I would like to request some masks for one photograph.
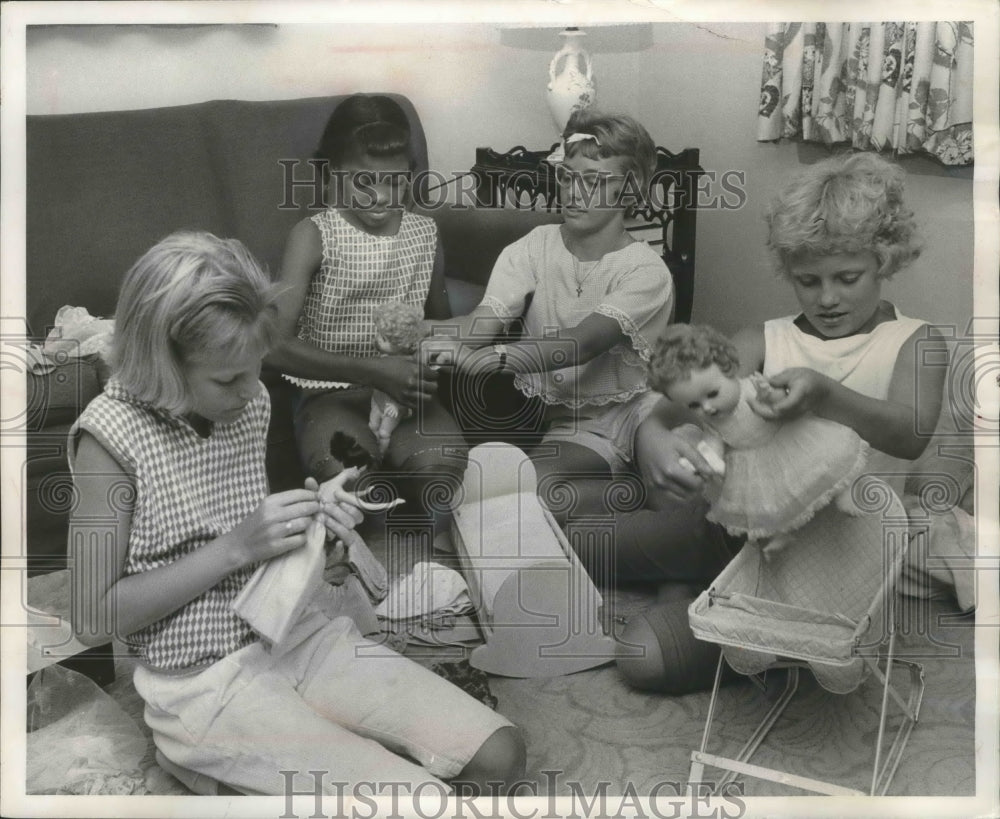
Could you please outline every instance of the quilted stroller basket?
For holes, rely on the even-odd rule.
[[[739,773],[828,794],[862,794],[859,790],[757,766],[747,762],[796,692],[799,668],[808,668],[824,688],[836,694],[850,694],[873,673],[884,685],[871,794],[886,792],[918,714],[924,684],[921,666],[895,658],[895,588],[907,553],[909,520],[898,498],[886,484],[869,476],[861,487],[864,514],[854,518],[829,505],[799,530],[765,544],[750,541],[689,609],[689,622],[696,638],[719,644],[722,650],[700,750],[692,752],[691,787],[700,784],[706,764],[730,772],[715,787],[721,788]],[[707,753],[707,745],[718,696],[723,661],[744,675],[756,675],[773,668],[788,668],[787,686],[743,749],[733,759]],[[904,711],[903,719],[889,753],[883,756],[882,747],[890,698]],[[910,672],[909,696],[906,701],[890,683],[892,666],[906,666]]]

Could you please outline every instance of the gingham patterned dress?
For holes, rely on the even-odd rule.
[[[363,357],[380,355],[375,343],[373,311],[379,305],[392,300],[423,308],[428,294],[437,241],[437,225],[431,218],[404,211],[398,232],[391,236],[373,235],[358,229],[346,221],[337,209],[330,208],[312,217],[322,236],[323,257],[320,268],[310,283],[298,324],[298,337],[328,352]],[[322,382],[286,376],[291,381],[305,387],[327,387],[348,386],[337,382]]]
[[[137,401],[112,378],[101,395],[91,401],[70,432],[70,465],[73,470],[74,439],[78,430],[85,430],[98,440],[133,478],[136,490],[124,573],[125,577],[168,564],[235,528],[266,497],[265,446],[270,410],[268,393],[261,384],[257,396],[233,424],[215,424],[209,436],[202,438],[186,420]],[[208,665],[258,639],[247,623],[230,611],[230,604],[257,567],[253,564],[235,572],[170,615],[125,637],[125,641],[144,663],[158,670],[173,671]]]

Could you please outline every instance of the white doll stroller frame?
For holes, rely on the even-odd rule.
[[[870,795],[883,795],[888,788],[918,716],[924,687],[922,666],[896,656],[896,586],[908,548],[908,519],[898,498],[887,485],[870,475],[855,485],[854,499],[862,498],[863,517],[848,517],[831,506],[819,512],[812,521],[788,537],[788,545],[772,553],[753,542],[748,544],[688,609],[694,636],[722,646],[700,748],[692,752],[688,787],[692,793],[708,786],[703,777],[706,765],[728,772],[710,785],[717,794],[740,774],[829,795],[865,795],[864,791],[749,763],[750,759],[788,705],[797,689],[800,667],[810,668],[823,688],[842,695],[855,690],[871,673],[883,685]],[[739,673],[756,676],[764,670],[788,668],[785,688],[734,758],[707,752],[725,661]],[[887,754],[882,751],[890,698],[902,709],[903,717]],[[891,683],[893,666],[908,667],[910,680],[906,698]]]

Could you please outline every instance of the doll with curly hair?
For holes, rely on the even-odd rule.
[[[375,343],[382,354],[414,354],[420,342],[428,334],[429,324],[424,320],[422,308],[392,300],[374,308],[373,319],[376,333]],[[377,439],[380,455],[385,455],[393,432],[403,418],[408,417],[411,411],[398,403],[387,394],[377,389],[373,390],[369,422],[369,427]]]
[[[673,325],[659,338],[649,364],[651,387],[694,413],[706,430],[698,451],[714,470],[705,486],[711,505],[708,518],[725,526],[731,533],[761,540],[795,530],[805,524],[818,510],[832,501],[846,514],[859,514],[851,498],[852,483],[863,473],[870,447],[850,427],[811,415],[779,422],[761,416],[780,396],[759,373],[738,379],[739,360],[735,346],[719,332],[705,325]]]

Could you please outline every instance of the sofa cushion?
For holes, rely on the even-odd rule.
[[[310,159],[330,114],[342,95],[272,102],[219,101],[143,110],[26,117],[27,243],[26,298],[29,333],[37,338],[46,334],[59,307],[67,304],[85,306],[94,317],[113,314],[120,280],[134,261],[160,239],[178,229],[195,229],[241,239],[269,267],[276,271],[291,227],[303,212],[278,208],[284,195],[281,159]],[[389,95],[399,102],[411,120],[411,136],[418,169],[427,168],[426,141],[417,113],[405,97]],[[300,189],[295,197],[304,209],[312,198]]]
[[[442,207],[428,213],[437,220],[445,257],[445,271],[447,277],[486,287],[494,264],[501,251],[508,245],[519,239],[539,225],[562,222],[560,213],[507,208]]]
[[[27,117],[26,169],[27,317],[31,334],[45,335],[59,308],[65,304],[86,306],[95,317],[111,315],[122,275],[143,252],[168,233],[181,228],[195,228],[224,233],[226,222],[220,184],[196,105],[168,109]]]

